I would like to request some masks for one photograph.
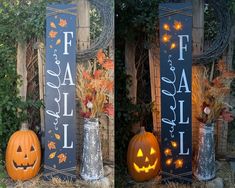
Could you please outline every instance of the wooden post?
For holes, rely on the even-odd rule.
[[[137,102],[137,70],[135,64],[135,58],[136,46],[135,42],[127,40],[125,42],[125,63],[126,73],[129,77],[130,76],[131,81],[131,85],[129,86],[128,87],[129,91],[128,92],[128,97],[132,100],[133,104],[136,104]]]
[[[161,100],[160,81],[160,48],[155,44],[153,44],[151,48],[149,50],[149,62],[150,74],[151,90],[151,94],[152,102],[154,102],[154,109],[152,114],[153,118],[153,125],[154,131],[156,131],[159,138],[160,140],[161,121]]]
[[[27,43],[25,42],[18,42],[17,51],[17,74],[21,76],[21,78],[20,78],[22,82],[21,85],[18,85],[19,92],[19,96],[21,96],[23,100],[26,100],[27,92],[27,76],[26,59],[26,55]]]
[[[85,50],[89,48],[90,44],[90,17],[89,13],[90,9],[90,4],[88,0],[75,0],[74,3],[77,4],[77,23],[76,21],[77,27],[77,34],[76,38],[77,42],[77,47],[79,51]],[[84,125],[83,119],[80,115],[79,111],[81,110],[79,109],[77,109],[77,144],[77,154],[79,160],[81,160],[82,147],[78,147],[83,145],[83,127],[84,129],[83,123]],[[87,63],[85,62],[76,62],[79,63]]]
[[[203,52],[204,42],[204,0],[193,0],[193,28],[192,32],[193,38],[193,55],[198,55],[202,53]]]
[[[130,98],[133,104],[137,104],[137,83],[138,85],[137,78],[137,69],[135,64],[136,58],[135,59],[136,51],[136,45],[134,41],[126,40],[125,43],[125,66],[126,74],[129,76],[131,83],[129,86],[127,83],[128,93],[128,98]],[[137,133],[140,129],[140,123],[138,122],[132,125],[132,131],[133,133]]]
[[[227,68],[228,70],[232,70],[233,68],[232,69],[233,58],[234,46],[235,36],[234,32],[235,34],[235,26],[232,26],[231,30],[231,34],[229,40],[228,48],[227,49],[227,53],[224,54],[223,59],[226,63],[227,64]]]
[[[77,40],[78,50],[82,51],[83,50],[88,49],[90,46],[90,17],[89,13],[90,9],[90,4],[88,0],[78,0],[77,7],[78,12],[77,13],[78,17],[77,22]]]
[[[37,48],[38,56],[38,68],[39,86],[39,99],[43,101],[44,101],[44,95],[45,91],[44,86],[45,88],[45,82],[44,78],[45,78],[44,72],[45,58],[45,48],[43,43],[39,40],[38,40],[36,48]],[[45,125],[44,110],[42,106],[40,109],[40,116],[41,128],[41,132],[44,133],[45,131]],[[42,136],[43,138],[45,137],[43,136]],[[44,144],[41,145],[44,146]]]
[[[114,161],[115,145],[115,141],[114,137],[115,139],[114,126],[114,118],[112,118],[110,117],[108,121],[108,139],[109,143],[108,150],[108,157],[109,161],[115,162]],[[115,55],[114,52],[115,48],[114,41],[115,43],[114,39],[110,42],[109,49],[109,56],[113,61],[114,62]],[[109,101],[110,103],[114,104],[114,97],[112,98],[110,98]],[[112,77],[114,81],[114,73],[112,76]]]
[[[193,28],[192,32],[193,44],[193,55],[198,55],[202,53],[203,52],[204,42],[204,0],[194,0],[192,1],[193,5]],[[196,146],[198,145],[199,123],[197,119],[195,117],[200,115],[197,113],[201,113],[196,109],[200,109],[197,107],[200,106],[203,101],[194,101],[194,103],[192,99],[192,126],[193,130],[192,134],[193,138],[193,151],[196,151],[198,147]],[[192,69],[192,73],[194,74],[198,73],[201,74],[203,70],[202,67],[198,66],[193,66]],[[192,85],[192,93],[197,92],[193,86],[195,85]],[[192,82],[197,82],[196,80],[192,80]],[[200,83],[195,84],[200,86]],[[192,79],[194,78],[192,75]],[[199,98],[201,98],[200,95]]]
[[[229,70],[232,70],[233,69],[232,64],[233,61],[234,63],[234,58],[233,60],[234,55],[234,51],[235,45],[234,47],[235,39],[235,21],[233,21],[233,25],[231,31],[231,39],[229,43],[229,48],[228,57],[227,61],[228,59]],[[231,94],[230,93],[229,100],[229,104],[234,107],[235,105],[235,97]],[[232,113],[235,114],[235,108],[233,108]],[[227,138],[226,140],[226,144],[228,142]],[[229,150],[229,146],[227,149],[228,149],[228,153],[230,149]],[[234,16],[233,17],[234,19]]]
[[[220,156],[218,157],[223,157],[227,152],[227,143],[228,127],[228,123],[224,122],[221,116],[216,122],[217,132],[217,146],[216,153]]]

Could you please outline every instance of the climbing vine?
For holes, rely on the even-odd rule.
[[[35,2],[19,0],[20,1],[14,1],[2,0],[0,3],[0,63],[1,70],[0,73],[0,149],[4,154],[6,147],[10,135],[18,129],[21,122],[27,120],[29,116],[27,112],[28,107],[38,108],[42,105],[40,101],[34,102],[31,100],[24,101],[18,96],[18,92],[17,85],[21,84],[20,77],[16,73],[16,51],[17,43],[23,41],[27,41],[34,37],[42,37],[44,32],[44,25],[45,11],[46,1],[44,0],[35,1]]]

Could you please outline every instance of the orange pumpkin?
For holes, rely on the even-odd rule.
[[[156,176],[160,170],[160,152],[159,145],[156,138],[155,137],[152,133],[148,132],[146,132],[144,127],[141,127],[141,129],[140,133],[134,136],[129,143],[127,156],[128,168],[130,174],[134,180],[139,181],[143,181],[148,180]]]
[[[6,168],[9,176],[14,180],[27,180],[33,178],[38,172],[40,167],[41,159],[41,150],[39,141],[36,134],[32,131],[28,129],[28,125],[25,123],[23,123],[20,131],[15,132],[10,138],[10,139],[7,146],[6,155]]]

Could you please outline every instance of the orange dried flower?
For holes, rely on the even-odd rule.
[[[227,71],[223,73],[223,77],[225,77],[225,79],[231,79],[229,78],[234,79],[235,77],[235,72],[229,71]]]
[[[86,68],[82,65],[78,65],[77,68],[78,73],[77,76],[77,81],[76,88],[77,96],[81,102],[81,116],[87,118],[94,118],[99,117],[100,113],[105,113],[109,116],[114,115],[114,108],[110,101],[112,101],[112,95],[114,82],[113,81],[113,73],[114,65],[111,59],[107,58],[103,51],[99,50],[97,54],[97,59],[94,61],[88,61]]]
[[[114,116],[114,108],[113,104],[109,103],[108,103],[104,105],[104,111],[107,115],[112,116]]]
[[[110,59],[109,59],[102,65],[105,69],[109,70],[113,70],[114,68],[114,64],[112,60]]]
[[[102,50],[103,49],[100,49],[97,54],[97,58],[100,65],[102,65],[105,59],[105,55]]]
[[[114,85],[113,81],[107,81],[106,83],[106,87],[109,92],[113,92]]]
[[[84,79],[91,80],[92,78],[89,73],[88,74],[85,70],[82,74]]]
[[[82,112],[80,113],[83,118],[90,118],[91,116],[91,112],[89,111],[87,112]]]
[[[226,69],[226,65],[224,61],[220,60],[217,65],[216,68],[221,72],[219,73],[223,73]]]
[[[97,79],[101,76],[102,72],[101,70],[96,70],[94,73],[94,78]]]

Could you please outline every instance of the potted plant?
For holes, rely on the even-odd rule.
[[[201,106],[201,114],[197,118],[200,123],[199,134],[199,147],[198,152],[196,158],[197,165],[194,173],[196,177],[200,180],[209,180],[215,178],[215,155],[214,132],[214,126],[216,121],[221,118],[225,121],[232,121],[233,119],[232,113],[227,110],[229,105],[225,101],[225,97],[229,94],[230,90],[230,84],[232,80],[235,76],[234,72],[227,71],[225,68],[225,64],[222,60],[217,65],[218,74],[212,81],[208,81],[208,79],[204,78],[204,97],[203,95],[204,100]]]
[[[113,116],[114,112],[114,108],[112,103],[113,95],[113,88],[114,84],[113,79],[113,74],[114,64],[112,60],[106,56],[102,50],[99,50],[96,59],[93,61],[89,61],[86,65],[80,64],[77,67],[77,77],[76,92],[81,104],[81,109],[80,113],[84,120],[84,140],[83,147],[82,162],[80,172],[81,177],[86,180],[94,180],[99,179],[103,177],[103,166],[101,150],[101,146],[99,136],[99,118],[101,114],[105,114],[108,116]]]

